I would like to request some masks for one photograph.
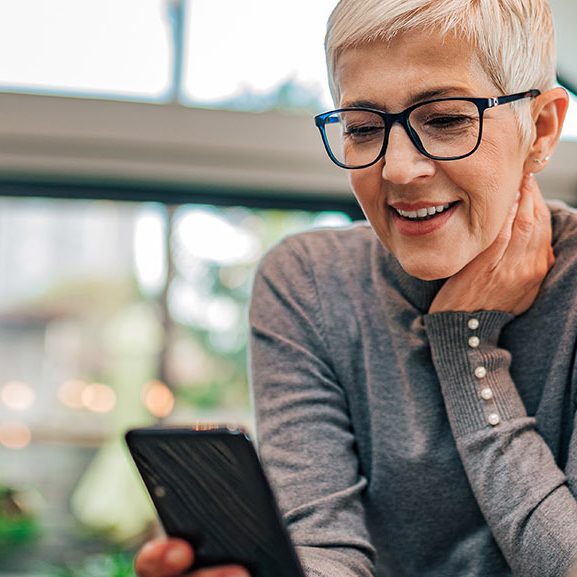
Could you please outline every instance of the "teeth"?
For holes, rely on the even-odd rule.
[[[422,218],[436,214],[440,213],[449,208],[449,202],[447,204],[422,208],[415,211],[407,211],[399,209],[394,209],[402,216],[411,219]]]

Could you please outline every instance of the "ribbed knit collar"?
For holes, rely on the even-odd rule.
[[[394,283],[397,287],[399,291],[407,300],[410,304],[419,310],[423,315],[427,313],[434,298],[439,290],[443,285],[446,279],[430,281],[425,281],[414,277],[407,274],[401,266],[398,260],[385,248],[377,240],[384,259],[383,273],[388,277],[388,281]]]
[[[434,298],[446,280],[424,281],[408,275],[401,266],[399,262],[380,242],[374,234],[374,240],[377,259],[380,260],[382,274],[386,276],[388,282],[392,282],[411,305],[418,309],[423,314],[427,313]],[[565,203],[560,201],[546,201],[552,214],[552,228],[553,232],[552,243],[555,248],[563,227],[563,221],[567,221],[566,214],[569,209]]]

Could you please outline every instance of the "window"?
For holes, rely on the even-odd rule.
[[[326,86],[323,47],[323,36],[326,19],[337,0],[319,0],[313,3],[297,0],[283,5],[265,0],[105,0],[7,0],[0,3],[0,52],[10,56],[0,61],[0,86],[1,90],[77,95],[162,102],[173,98],[175,94],[189,104],[252,110],[285,107],[315,111],[326,106],[331,100]]]
[[[246,109],[293,108],[317,111],[330,106],[331,99],[327,86],[323,43],[326,21],[337,0],[297,0],[281,4],[267,0],[251,0],[240,2],[233,0],[188,0],[186,13],[187,39],[185,54],[184,97],[193,103],[207,106]]]
[[[263,252],[284,235],[306,228],[350,222],[344,213],[190,205],[167,207],[158,203],[0,198],[0,423],[0,574],[77,575],[64,572],[64,564],[76,567],[79,575],[129,575],[111,570],[91,574],[85,563],[130,564],[129,557],[121,552],[137,545],[151,528],[153,513],[121,446],[122,433],[131,426],[151,424],[159,419],[187,423],[205,420],[251,424],[246,373],[246,308],[255,267]]]
[[[0,52],[6,56],[0,60],[0,86],[2,90],[28,91],[148,100],[163,100],[169,92],[172,80],[171,63],[172,44],[169,5],[166,0],[6,0],[0,3]]]

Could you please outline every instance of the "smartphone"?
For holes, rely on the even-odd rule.
[[[195,551],[194,568],[228,564],[239,564],[245,566],[253,577],[304,577],[304,573],[278,509],[274,495],[250,438],[242,429],[222,427],[204,429],[163,427],[130,429],[125,436],[127,445],[157,512],[162,525],[167,535],[184,539],[192,545]]]

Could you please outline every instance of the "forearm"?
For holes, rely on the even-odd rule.
[[[360,472],[346,396],[333,371],[331,350],[327,343],[314,280],[305,259],[285,244],[277,248],[264,262],[255,279],[250,317],[251,331],[251,382],[255,403],[260,455],[267,469],[307,576],[312,577],[370,577],[373,572],[374,552],[366,526],[363,496],[368,483]]]
[[[354,449],[354,439],[347,416],[343,397],[323,373],[322,364],[310,357],[306,362],[301,351],[294,349],[291,355],[285,333],[282,338],[287,348],[281,356],[295,368],[291,371],[284,370],[279,364],[279,336],[267,332],[266,337],[253,325],[252,354],[253,380],[260,454],[276,491],[280,505],[307,577],[372,577],[374,554],[365,525],[362,496],[366,488],[366,480],[359,474]],[[309,362],[318,365],[302,371]]]
[[[577,504],[566,483],[566,477],[556,464],[549,448],[535,428],[535,419],[528,416],[509,372],[510,354],[497,346],[502,327],[513,317],[504,313],[489,311],[476,314],[456,313],[441,313],[425,316],[425,325],[430,342],[432,357],[440,383],[448,416],[462,461],[478,503],[503,553],[515,574],[524,577],[564,576],[577,555]],[[478,328],[468,322],[473,318],[479,320]]]
[[[371,566],[367,564],[365,556],[353,549],[344,549],[324,548],[316,546],[298,546],[297,551],[306,575],[310,577],[373,577]]]

